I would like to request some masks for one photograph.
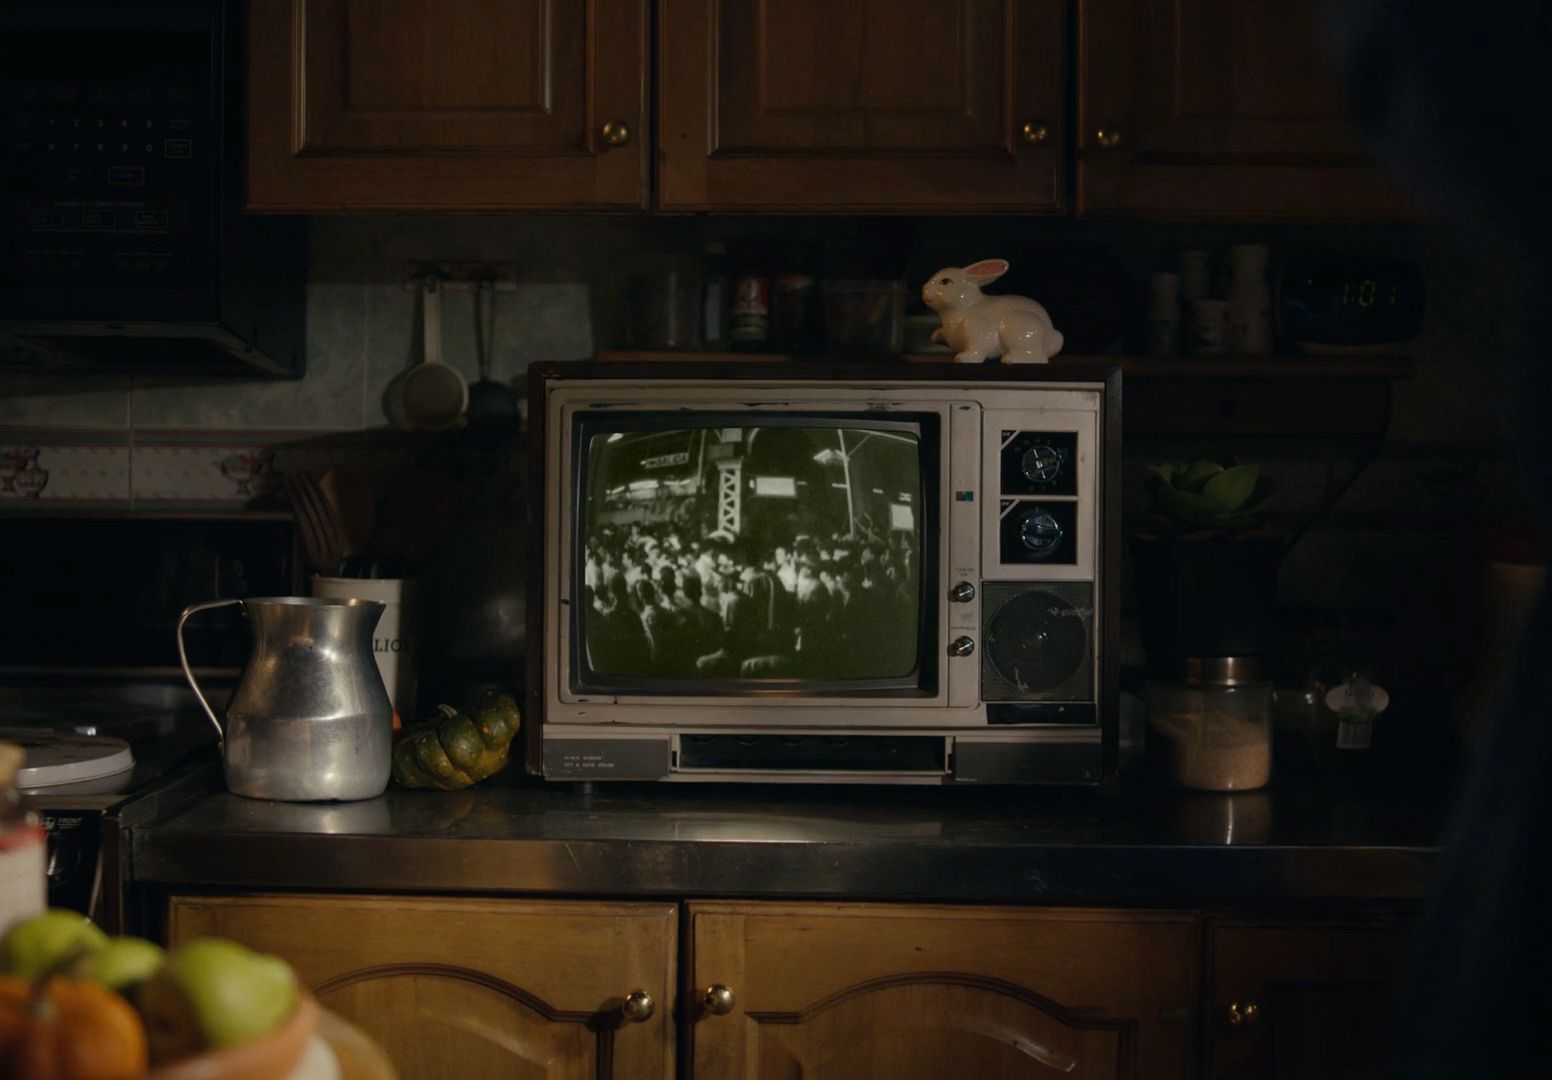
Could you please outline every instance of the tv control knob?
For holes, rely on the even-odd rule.
[[[1060,471],[1062,462],[1059,453],[1049,445],[1040,443],[1027,448],[1020,459],[1020,468],[1023,475],[1030,481],[1036,483],[1048,483],[1056,479]]]
[[[953,586],[948,593],[950,601],[961,603],[966,603],[972,601],[976,595],[975,587],[971,582],[963,581]]]
[[[1047,511],[1038,509],[1028,512],[1019,523],[1019,535],[1022,542],[1031,552],[1044,553],[1053,550],[1062,540],[1063,530],[1056,518]]]
[[[975,646],[973,639],[967,636],[962,636],[953,640],[948,647],[949,654],[958,657],[965,657],[970,655],[974,652]]]

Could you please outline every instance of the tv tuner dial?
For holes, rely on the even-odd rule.
[[[1027,512],[1019,523],[1019,537],[1026,548],[1035,553],[1043,553],[1053,550],[1062,540],[1063,532],[1061,525],[1052,514],[1043,509],[1035,509]]]
[[[958,657],[966,657],[972,654],[975,648],[974,640],[967,636],[962,636],[953,640],[948,647],[949,654]]]
[[[1044,484],[1053,481],[1060,471],[1062,463],[1060,455],[1052,446],[1044,443],[1038,443],[1025,450],[1020,459],[1020,470],[1025,478],[1032,482]]]
[[[948,595],[951,601],[959,603],[966,603],[972,601],[977,594],[974,585],[968,581],[961,581],[951,588]]]

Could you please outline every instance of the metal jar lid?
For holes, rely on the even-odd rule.
[[[1236,686],[1265,682],[1262,656],[1254,655],[1244,656],[1188,657],[1181,660],[1180,675],[1185,683],[1224,686]]]

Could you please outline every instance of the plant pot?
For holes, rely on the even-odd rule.
[[[1151,667],[1163,670],[1182,657],[1246,656],[1263,654],[1276,647],[1278,635],[1275,613],[1278,568],[1287,548],[1282,535],[1259,533],[1234,536],[1218,533],[1187,535],[1139,535],[1131,541],[1141,637]]]

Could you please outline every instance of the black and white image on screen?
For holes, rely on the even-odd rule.
[[[865,427],[760,425],[601,432],[589,436],[583,519],[584,607],[579,633],[594,674],[664,679],[785,679],[827,681],[904,678],[917,668],[921,567],[921,444],[915,431]]]

